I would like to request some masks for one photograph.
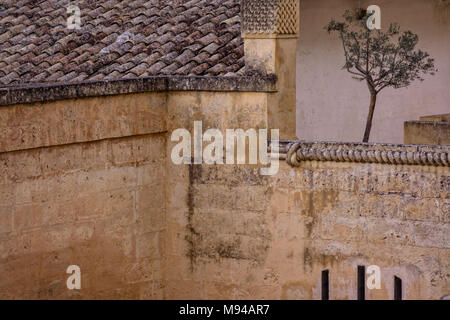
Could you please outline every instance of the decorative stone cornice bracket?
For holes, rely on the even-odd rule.
[[[270,38],[277,37],[296,37],[299,29],[299,0],[241,0],[242,24],[242,32],[244,37],[261,37],[261,36]]]
[[[302,161],[323,161],[346,162],[387,164],[396,165],[413,165],[450,167],[450,147],[446,146],[430,146],[408,145],[380,144],[317,142],[287,141],[280,142],[280,155],[285,154],[287,163],[292,166],[299,166]]]

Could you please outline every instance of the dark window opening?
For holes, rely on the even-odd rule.
[[[323,271],[322,272],[322,300],[329,300],[329,270],[325,270]]]
[[[394,276],[394,300],[402,300],[402,280],[396,276]]]
[[[358,266],[357,285],[357,290],[358,290],[357,294],[358,300],[365,300],[365,266]]]

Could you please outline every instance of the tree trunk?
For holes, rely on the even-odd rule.
[[[373,117],[375,108],[377,95],[375,92],[371,92],[371,96],[369,108],[369,112],[367,118],[365,131],[364,135],[363,142],[368,142],[369,140],[372,124]]]

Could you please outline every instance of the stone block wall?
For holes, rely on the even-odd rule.
[[[339,161],[301,161],[299,167],[292,167],[282,161],[278,174],[270,177],[260,175],[259,166],[203,165],[174,165],[170,158],[172,147],[171,132],[181,127],[192,131],[193,121],[202,121],[204,131],[210,128],[225,129],[268,128],[270,92],[214,92],[206,91],[185,91],[151,92],[0,107],[1,144],[0,161],[0,298],[149,299],[321,299],[321,271],[330,270],[330,299],[356,299],[356,266],[378,265],[381,269],[382,289],[365,291],[367,299],[393,299],[393,276],[402,278],[404,299],[438,299],[449,292],[450,230],[449,212],[450,172],[447,166],[363,163]],[[66,286],[66,268],[73,264],[80,266],[82,290],[69,291]],[[432,158],[421,152],[417,162],[441,163],[442,159]],[[392,151],[395,156],[416,149],[399,145]],[[448,153],[448,148],[441,147],[440,151]],[[427,152],[439,147],[427,147]]]
[[[0,107],[0,115],[2,131],[0,164],[0,298],[51,299],[162,298],[165,219],[165,171],[166,161],[165,106],[160,94],[151,93],[101,98],[92,98]],[[81,270],[81,290],[67,290],[66,281],[69,276],[66,272],[69,265],[78,265]]]
[[[404,124],[404,142],[407,144],[436,145],[450,145],[450,122],[442,121],[432,121],[423,120],[419,121],[406,121]]]
[[[118,298],[151,299],[169,298],[179,291],[176,263],[184,259],[189,266],[185,240],[178,232],[184,232],[188,219],[189,166],[174,166],[170,159],[170,132],[179,128],[191,129],[195,120],[202,121],[204,130],[211,128],[267,128],[267,96],[266,92],[148,91],[149,92],[8,105],[0,107],[0,276],[0,298],[57,299],[61,298],[90,299]],[[78,265],[81,270],[81,290],[68,290],[65,283],[69,276],[66,272],[68,265]]]
[[[80,142],[94,141],[109,138],[117,138],[136,135],[162,132],[166,130],[166,94],[153,92],[148,94],[129,94],[101,97],[94,97],[83,99],[67,99],[41,103],[37,102],[30,104],[18,104],[7,106],[0,106],[0,152],[29,149],[40,147],[61,145]]]
[[[197,236],[201,236],[195,229],[200,222],[197,213],[200,199],[210,202],[212,198],[200,198],[206,196],[195,192],[195,177],[200,165],[174,165],[169,158],[167,164],[167,215],[166,250],[167,262],[165,266],[165,298],[170,299],[203,299],[215,297],[204,291],[203,281],[210,275],[196,274],[195,261],[198,250],[207,249],[197,247]],[[267,128],[267,119],[268,95],[262,92],[228,93],[214,93],[204,92],[186,93],[169,94],[168,101],[168,120],[167,124],[169,133],[179,128],[184,128],[192,132],[194,121],[201,120],[205,131],[210,128],[217,128],[224,133],[226,129],[232,129]],[[229,199],[230,189],[215,189],[216,185],[210,184],[211,190],[215,190],[215,198],[204,218],[208,218],[207,213],[213,213],[208,220],[209,224],[205,225],[203,231],[220,233],[224,226],[221,220],[214,222],[221,212],[230,213],[229,208],[225,208],[216,210],[211,207]],[[242,183],[243,176],[238,175],[239,171],[231,171],[229,166],[224,165],[217,167],[221,174],[236,185]],[[169,136],[166,153],[170,158],[172,148],[178,142],[171,142]],[[243,270],[234,269],[233,272],[239,273]],[[227,266],[216,264],[221,269]]]
[[[450,177],[448,168],[306,161],[295,169],[283,163],[278,174],[270,178],[260,176],[257,169],[249,167],[194,166],[190,171],[190,197],[191,205],[188,243],[186,245],[188,263],[184,271],[185,283],[169,297],[182,298],[187,291],[193,298],[224,299],[321,299],[321,270],[330,270],[330,299],[357,299],[357,266],[377,265],[381,267],[381,290],[366,290],[366,299],[394,299],[394,275],[403,279],[403,299],[438,299],[449,292],[450,225],[449,216]]]

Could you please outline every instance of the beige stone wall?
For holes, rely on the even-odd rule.
[[[202,120],[205,128],[267,128],[267,93],[176,92],[166,93],[149,92],[145,93],[58,101],[0,107],[1,146],[0,153],[0,281],[0,298],[134,298],[149,299],[169,297],[178,284],[169,281],[177,277],[171,273],[172,257],[188,261],[184,238],[176,247],[171,247],[179,229],[185,231],[189,200],[185,191],[189,190],[189,167],[172,165],[167,133],[179,128],[191,129],[194,120]],[[82,291],[70,291],[66,289],[67,267],[73,264],[81,266]]]
[[[160,151],[165,146],[165,135],[154,134],[133,138],[116,139],[51,148],[36,149],[0,155],[2,165],[6,168],[6,182],[0,185],[1,195],[0,263],[2,272],[0,283],[0,298],[153,298],[161,297],[161,269],[165,211],[164,196],[164,178],[165,156]],[[71,263],[81,267],[82,281],[82,290],[71,292],[66,288],[66,269]]]
[[[176,241],[189,252],[188,262],[177,276],[181,279],[169,298],[250,299],[321,299],[321,270],[330,269],[330,299],[357,299],[357,265],[378,265],[381,269],[382,290],[366,290],[366,299],[393,299],[393,275],[402,278],[404,299],[438,299],[449,292],[450,225],[449,215],[449,168],[320,162],[305,162],[297,169],[283,164],[279,173],[270,179],[261,177],[256,168],[204,166],[196,166],[191,169],[189,195],[190,202],[189,223],[186,227],[188,242],[182,237],[173,237],[171,241]]]
[[[0,161],[0,298],[54,299],[59,298],[162,298],[165,219],[165,171],[166,161],[165,106],[160,94],[151,93],[113,97],[64,100],[51,103],[0,107],[0,115],[2,131]],[[69,291],[66,286],[66,268],[73,263],[81,268],[81,291]]]
[[[450,122],[421,121],[407,121],[404,125],[404,142],[407,144],[436,145],[450,145]]]
[[[449,292],[449,167],[387,165],[306,161],[295,169],[282,162],[279,174],[272,177],[262,177],[257,166],[174,165],[169,158],[174,142],[170,142],[170,133],[177,128],[191,129],[195,120],[203,121],[203,130],[210,128],[267,128],[270,95],[263,92],[184,92],[147,93],[101,98],[89,98],[0,108],[1,128],[23,127],[23,132],[37,123],[35,139],[12,138],[2,145],[0,156],[0,298],[48,298],[231,299],[235,298],[320,299],[320,272],[325,269],[330,269],[330,299],[356,299],[356,266],[378,264],[382,271],[382,290],[367,292],[367,299],[393,298],[393,275],[403,278],[404,298],[438,298]],[[82,291],[66,290],[66,267],[72,264],[80,265],[82,275]],[[62,130],[57,127],[69,123],[72,118],[73,126]],[[53,133],[50,127],[61,134],[51,138],[46,132]],[[68,111],[43,120],[61,109]],[[24,117],[23,112],[37,115]],[[76,119],[85,124],[85,131]]]
[[[21,104],[9,106],[0,106],[0,152],[4,152],[34,148],[46,146],[51,146],[113,138],[161,132],[166,129],[166,93],[155,93],[146,94],[125,94],[113,96],[97,97],[82,99],[69,99],[43,103]]]
[[[406,121],[404,124],[404,143],[407,144],[438,145],[450,145],[450,114],[444,114],[446,115],[427,116],[421,117],[420,121]]]
[[[167,164],[167,175],[169,183],[167,185],[167,221],[166,246],[167,262],[165,266],[165,297],[169,299],[204,299],[214,297],[204,292],[203,281],[209,278],[213,274],[203,275],[196,273],[194,264],[195,260],[197,237],[201,235],[195,230],[198,202],[194,195],[194,176],[197,165],[174,165],[170,160]],[[237,128],[247,129],[252,128],[267,128],[267,109],[268,99],[266,93],[216,93],[198,92],[192,94],[186,92],[168,96],[168,132],[178,128],[184,128],[192,130],[194,120],[203,120],[203,130],[210,128],[217,128],[221,130]],[[229,174],[228,178],[236,185],[242,183],[242,176],[235,175],[227,166],[220,166],[219,170]],[[220,195],[213,185],[210,192],[215,191],[216,201],[226,198],[231,191],[223,189]],[[208,231],[219,232],[224,228],[220,220]],[[168,155],[176,142],[169,142],[167,146]],[[226,272],[227,266],[220,264],[215,265]],[[232,272],[241,272],[235,268]],[[205,225],[206,229],[212,225]]]
[[[269,100],[267,113],[268,115],[268,128],[273,129],[278,129],[282,138],[287,139],[296,139],[296,69],[292,67],[296,62],[296,48],[297,40],[295,35],[291,36],[277,37],[272,35],[260,34],[245,34],[244,39],[246,66],[249,70],[256,71],[262,74],[275,74],[277,77],[277,91],[268,95]]]

